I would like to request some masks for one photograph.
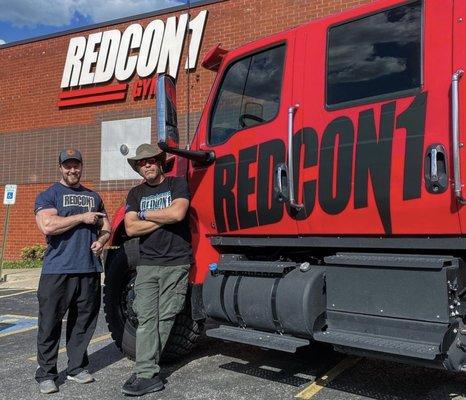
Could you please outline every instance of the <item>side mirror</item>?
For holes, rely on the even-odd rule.
[[[176,94],[176,83],[174,78],[166,74],[159,74],[157,79],[156,100],[156,115],[158,142],[158,146],[165,152],[189,159],[197,163],[204,165],[209,165],[215,161],[215,153],[212,151],[195,151],[179,148],[179,135],[177,123]]]
[[[176,83],[174,78],[166,74],[159,74],[157,79],[156,102],[157,107],[156,111],[158,143],[160,148],[164,150],[179,148],[179,134],[177,124],[176,93]]]

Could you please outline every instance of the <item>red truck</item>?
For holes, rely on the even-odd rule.
[[[159,76],[157,98],[157,124],[159,145],[172,155],[169,173],[187,176],[192,196],[190,216],[195,260],[186,310],[178,318],[164,357],[187,354],[199,335],[206,317],[220,321],[219,327],[208,330],[205,334],[224,340],[291,352],[314,341],[331,343],[338,351],[460,371],[466,370],[466,275],[464,261],[466,245],[466,204],[461,176],[466,176],[466,161],[461,130],[466,126],[465,85],[461,81],[466,62],[466,2],[458,0],[381,0],[291,29],[229,51],[217,46],[204,57],[203,66],[218,73],[189,150],[178,148],[174,81],[167,76]],[[113,245],[121,248],[109,252],[106,263],[105,310],[112,336],[127,355],[133,355],[136,318],[132,308],[134,272],[123,245],[126,239],[122,209],[114,219]]]

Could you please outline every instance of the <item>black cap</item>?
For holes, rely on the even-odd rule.
[[[62,150],[59,155],[59,164],[61,164],[71,159],[77,160],[78,161],[82,163],[82,156],[79,150],[75,149],[65,149],[67,150]]]

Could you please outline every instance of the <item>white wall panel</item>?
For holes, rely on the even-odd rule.
[[[150,143],[151,139],[151,117],[139,118],[120,120],[102,122],[101,139],[101,160],[100,177],[101,181],[116,180],[137,179],[141,176],[131,169],[126,159],[135,155],[136,148],[143,143]],[[121,154],[120,147],[124,144],[129,148],[129,152],[127,156]]]

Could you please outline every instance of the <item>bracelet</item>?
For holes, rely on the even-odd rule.
[[[142,220],[146,220],[146,212],[148,211],[144,210],[137,213],[139,219]]]
[[[102,234],[107,234],[111,235],[111,232],[107,230],[101,230],[99,234],[99,236],[104,235]]]

